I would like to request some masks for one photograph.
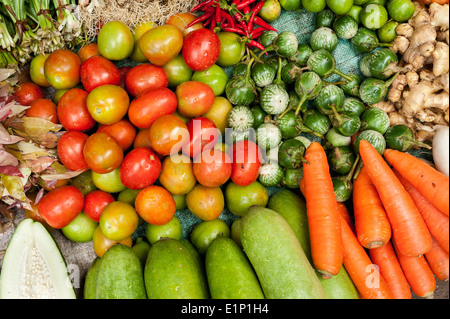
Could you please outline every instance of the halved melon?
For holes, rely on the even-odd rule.
[[[51,235],[41,223],[35,222],[31,219],[25,219],[17,227],[9,243],[3,259],[0,277],[0,299],[76,299],[75,292],[66,267],[65,261],[57,245]]]

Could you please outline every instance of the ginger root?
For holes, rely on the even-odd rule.
[[[409,71],[401,72],[392,85],[388,94],[388,101],[374,106],[386,110],[391,120],[391,125],[404,124],[411,128],[416,134],[416,138],[421,141],[431,141],[434,135],[436,125],[449,125],[449,47],[448,43],[449,25],[449,4],[442,5],[435,3],[427,5],[414,1],[416,9],[414,16],[406,23],[400,24],[397,29],[398,35],[390,49],[401,56],[399,66],[409,68]]]

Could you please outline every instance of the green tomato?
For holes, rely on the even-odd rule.
[[[364,7],[360,14],[360,18],[361,22],[367,29],[374,30],[379,29],[384,26],[387,22],[389,18],[388,12],[384,6],[379,4],[369,4]]]
[[[269,23],[274,21],[278,19],[280,17],[281,13],[281,6],[279,0],[266,0],[262,8],[259,12],[258,15],[264,20]]]
[[[195,71],[192,77],[192,81],[196,81],[201,82],[210,86],[216,96],[220,96],[225,92],[225,88],[228,81],[228,77],[224,70],[216,64],[210,68],[204,71]]]
[[[326,3],[331,10],[337,15],[343,15],[350,11],[350,10],[354,4],[354,0],[326,0]]]
[[[396,21],[399,22],[405,22],[409,20],[414,14],[415,10],[415,6],[411,0],[390,0],[387,5],[387,9],[391,18]]]
[[[72,179],[71,179],[70,183],[71,185],[76,187],[81,191],[83,195],[86,195],[91,192],[97,189],[93,181],[92,174],[90,170],[88,170],[77,176]]]
[[[187,206],[186,201],[186,195],[172,195],[173,199],[174,198],[176,205],[177,212],[178,211],[184,210]]]
[[[145,32],[158,25],[151,21],[149,22],[145,22],[141,23],[133,30],[134,44],[134,49],[130,57],[134,61],[139,63],[143,63],[148,62],[148,59],[145,57],[140,49],[139,44],[139,40]]]
[[[117,200],[122,202],[127,203],[133,206],[135,205],[135,201],[138,194],[139,194],[140,190],[135,190],[129,189],[127,188],[119,193]]]
[[[148,255],[149,251],[151,247],[150,243],[149,243],[141,237],[138,237],[136,241],[135,245],[132,246],[132,249],[138,257],[141,262],[141,264],[144,268]]]
[[[216,63],[222,67],[226,67],[233,66],[239,62],[240,62],[244,55],[246,50],[245,42],[241,38],[238,34],[230,32],[221,32],[218,34],[219,40],[220,38],[221,45],[219,57]]]
[[[211,221],[203,221],[196,225],[190,235],[191,241],[192,243],[197,249],[200,254],[205,255],[210,245],[217,237],[222,236],[230,238],[231,234],[230,228],[225,222],[220,219],[215,219]]]
[[[390,43],[394,41],[397,36],[397,34],[396,30],[399,24],[397,21],[390,21],[377,31],[378,39],[379,37],[380,42],[385,43]]]
[[[97,223],[85,215],[82,211],[71,223],[62,229],[62,233],[70,240],[74,242],[81,243],[86,243],[91,241],[93,237],[95,231],[99,223]]]
[[[305,10],[312,13],[318,13],[322,11],[326,8],[326,4],[327,5],[325,0],[302,0],[302,4]]]
[[[354,0],[354,4],[360,6],[365,4],[369,2],[371,0]]]
[[[169,88],[175,88],[182,83],[189,81],[192,77],[194,71],[189,68],[186,64],[182,55],[180,53],[179,55],[167,63],[163,67],[168,77],[169,81]]]
[[[117,61],[125,59],[129,57],[133,52],[135,43],[133,35],[131,31],[126,24],[120,21],[111,21],[104,25],[100,31],[98,35],[97,41],[100,54],[104,57],[108,59]]]
[[[126,188],[122,183],[120,177],[120,167],[108,173],[103,174],[96,173],[92,171],[92,177],[94,185],[99,189],[109,193],[119,193],[125,190]]]
[[[180,240],[182,235],[182,227],[180,221],[175,215],[172,220],[166,224],[161,226],[156,225],[148,224],[145,231],[146,236],[148,240],[152,245],[159,240],[163,238],[170,238]]]
[[[289,11],[295,11],[301,9],[302,5],[302,0],[279,0],[281,6],[284,10]]]
[[[248,186],[240,186],[231,181],[227,186],[224,193],[226,202],[229,210],[234,214],[238,216],[244,216],[248,211],[251,206],[259,206],[263,207],[267,206],[269,198],[268,191],[260,182],[257,181]]]
[[[351,17],[359,24],[360,22],[360,14],[363,8],[361,6],[357,5],[353,5],[349,11],[345,14]]]

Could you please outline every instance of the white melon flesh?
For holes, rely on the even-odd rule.
[[[49,233],[42,224],[29,219],[24,219],[18,226],[11,239],[2,262],[2,267],[0,275],[0,299],[75,299],[76,297],[71,280],[68,274],[65,262],[55,242]]]

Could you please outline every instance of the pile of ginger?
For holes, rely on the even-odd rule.
[[[398,35],[390,49],[399,55],[400,65],[406,70],[398,75],[389,92],[387,100],[381,102],[374,106],[382,109],[389,114],[391,125],[404,124],[411,128],[419,141],[432,141],[435,134],[435,128],[439,125],[449,126],[449,4],[442,5],[435,3],[425,5],[415,1],[416,10],[414,16],[406,23],[400,24],[397,29]]]

